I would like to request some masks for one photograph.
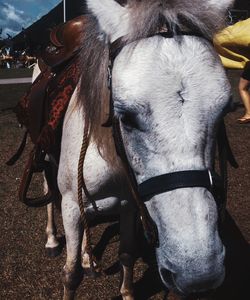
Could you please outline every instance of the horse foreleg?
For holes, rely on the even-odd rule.
[[[136,254],[136,213],[134,207],[129,205],[121,209],[120,222],[120,242],[119,257],[122,269],[121,270],[121,283],[120,292],[122,296],[123,300],[134,300],[133,279],[133,270]]]
[[[50,257],[54,257],[60,254],[61,250],[61,246],[56,236],[57,235],[57,231],[54,218],[54,205],[55,204],[51,203],[47,205],[47,224],[46,229],[47,241],[45,245],[46,254]],[[48,191],[48,187],[45,175],[44,178],[44,193],[46,194]]]
[[[84,271],[84,275],[95,278],[99,275],[100,275],[100,269],[98,268],[98,264],[96,259],[93,255],[93,263],[94,269],[91,268],[90,262],[89,255],[86,250],[86,237],[85,232],[84,232],[82,244],[81,258],[81,263]]]
[[[80,213],[78,204],[73,200],[73,195],[69,194],[62,196],[62,212],[66,241],[67,256],[66,263],[63,270],[63,274],[64,294],[63,300],[73,300],[75,295],[76,290],[80,284],[83,277],[83,271],[81,265],[81,248],[83,232],[83,228],[80,219]]]
[[[133,273],[134,261],[128,256],[127,255],[126,259],[124,255],[122,258],[120,256],[121,268],[122,266],[121,275],[121,284],[120,291],[123,300],[134,300],[133,278]]]
[[[46,252],[46,254],[50,257],[55,257],[61,253],[61,246],[59,241],[57,238],[57,229],[55,224],[54,215],[54,205],[55,204],[51,203],[47,205],[47,224],[46,229],[47,241],[45,246]]]

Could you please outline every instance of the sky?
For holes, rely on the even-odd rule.
[[[59,3],[62,1],[60,0],[0,0],[0,31],[2,28],[2,33],[1,37],[6,39],[7,33],[14,36],[22,30],[22,27],[26,28],[30,25],[48,12]]]

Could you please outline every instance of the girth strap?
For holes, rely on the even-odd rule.
[[[186,171],[182,171],[170,173],[165,174],[151,178],[138,185],[138,191],[142,200],[146,201],[149,200],[152,196],[156,195],[177,189],[182,188],[204,187],[212,191],[214,186],[218,187],[222,187],[222,183],[220,177],[216,173],[209,170],[190,170]]]
[[[27,138],[28,132],[28,130],[26,130],[24,134],[23,138],[19,147],[15,154],[5,163],[9,166],[13,166],[21,156],[23,152],[26,145]]]

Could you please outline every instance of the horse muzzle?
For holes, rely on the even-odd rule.
[[[217,288],[221,285],[224,280],[225,276],[224,257],[224,248],[223,251],[210,259],[204,259],[204,261],[194,259],[190,258],[186,258],[187,263],[178,267],[171,264],[171,272],[167,268],[167,264],[164,266],[159,266],[159,270],[161,278],[163,283],[166,287],[175,289],[179,294],[186,296],[208,292]]]

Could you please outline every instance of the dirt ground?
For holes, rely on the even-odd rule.
[[[35,209],[27,207],[17,201],[17,192],[27,153],[23,157],[14,167],[7,167],[5,163],[15,150],[20,140],[23,129],[19,128],[14,115],[9,108],[13,106],[23,92],[24,86],[0,87],[0,139],[1,143],[0,160],[0,292],[0,299],[9,300],[33,299],[38,300],[57,300],[62,299],[62,291],[61,273],[65,260],[65,248],[61,255],[53,259],[46,256],[44,248],[45,242],[46,208]],[[226,118],[227,129],[232,148],[240,167],[236,170],[229,167],[228,212],[223,230],[223,237],[227,250],[226,266],[227,272],[226,280],[222,287],[215,292],[211,299],[218,300],[245,300],[250,299],[250,250],[249,246],[250,240],[250,160],[249,156],[250,146],[250,125],[238,125],[235,120],[243,113],[243,108],[239,106],[237,110],[229,114]],[[101,225],[93,230],[93,241],[96,246],[96,254],[102,258],[102,267],[106,274],[94,280],[85,278],[78,290],[78,300],[119,299],[119,266],[117,256],[118,240],[117,223],[105,225]],[[156,271],[149,267],[139,258],[135,270],[135,283],[136,299],[163,299],[165,293],[160,282]],[[238,80],[239,72],[230,72],[229,76],[233,86],[234,100],[239,101],[236,86]],[[58,234],[64,236],[60,214],[57,214],[56,219],[58,226]],[[170,294],[164,299],[177,300],[176,296]],[[38,177],[34,185],[39,186],[41,181]]]
[[[18,69],[0,69],[0,79],[17,78],[27,77],[31,77],[32,75],[33,70],[31,69],[25,68],[22,68]]]

